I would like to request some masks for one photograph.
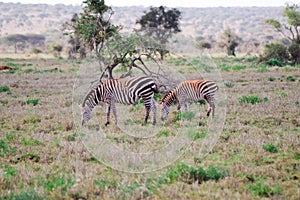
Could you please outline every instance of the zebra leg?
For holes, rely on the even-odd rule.
[[[149,117],[150,111],[152,106],[151,97],[150,99],[146,99],[142,98],[144,101],[145,108],[146,110],[146,114],[144,122],[147,123],[147,121]]]
[[[107,103],[107,122],[106,120],[105,126],[107,126],[110,122],[109,121],[110,115],[111,103]]]
[[[214,102],[214,98],[210,96],[208,96],[204,97],[204,98],[208,104],[209,106],[207,113],[207,116],[210,116],[210,113],[212,113],[212,118],[214,115],[214,111],[215,107]]]
[[[115,120],[115,124],[116,126],[118,122],[117,117],[116,109],[115,104],[113,101],[111,105],[112,106],[112,110],[114,115]]]
[[[152,97],[151,102],[151,106],[153,113],[153,125],[157,124],[156,123],[156,106],[154,101]]]

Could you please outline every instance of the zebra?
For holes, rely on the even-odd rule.
[[[171,91],[168,92],[159,102],[161,105],[161,119],[164,121],[167,117],[169,113],[170,107],[173,102],[178,101],[179,103],[177,109],[180,110],[182,106],[186,109],[184,110],[187,111],[187,104],[189,100],[196,101],[203,99],[207,102],[209,106],[207,112],[207,116],[209,116],[211,112],[212,114],[212,118],[214,115],[214,111],[215,107],[214,100],[214,96],[216,92],[218,89],[218,87],[215,82],[208,80],[188,80],[180,83],[176,88]]]
[[[110,111],[112,110],[114,115],[115,121],[116,126],[117,124],[117,117],[115,103],[120,103],[129,105],[134,103],[141,99],[144,101],[144,105],[146,110],[145,123],[146,123],[149,117],[150,112],[151,108],[153,112],[153,125],[157,124],[156,123],[156,106],[154,100],[154,93],[158,93],[158,89],[156,84],[151,77],[144,76],[140,76],[136,77],[125,78],[115,79],[109,79],[102,83],[101,83],[96,87],[90,90],[84,99],[82,106],[82,125],[84,125],[87,121],[91,119],[92,109],[101,102],[105,102],[107,105],[107,120],[104,126],[106,126],[110,123],[109,119],[110,115]]]

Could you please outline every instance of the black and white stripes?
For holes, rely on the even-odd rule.
[[[144,101],[146,111],[145,122],[147,122],[151,109],[153,112],[153,124],[157,123],[156,122],[156,106],[153,97],[157,90],[157,86],[152,78],[144,76],[137,77],[121,79],[110,79],[100,84],[95,88],[90,91],[85,98],[82,105],[83,112],[82,113],[82,126],[91,118],[91,114],[94,107],[100,102],[105,102],[107,105],[107,120],[105,125],[110,124],[109,120],[110,112],[112,109],[115,119],[115,124],[117,124],[117,117],[116,112],[115,103],[132,104],[140,99]]]
[[[162,100],[160,100],[160,103],[162,107],[161,112],[161,117],[163,121],[167,118],[171,104],[176,100],[180,101],[179,102],[178,109],[179,111],[183,106],[185,109],[186,112],[187,110],[187,105],[188,101],[198,101],[202,99],[204,99],[209,105],[208,111],[207,112],[207,116],[209,116],[211,112],[213,117],[214,115],[214,111],[215,107],[214,100],[214,96],[217,90],[218,90],[218,86],[213,81],[205,80],[188,80],[190,81],[185,81],[180,83],[176,88],[164,96]]]

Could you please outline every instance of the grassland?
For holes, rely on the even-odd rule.
[[[129,151],[142,152],[157,150],[179,137],[178,130],[186,125],[195,124],[196,131],[189,132],[189,139],[197,141],[187,147],[178,159],[161,169],[144,173],[130,173],[119,170],[99,161],[89,150],[83,140],[91,138],[77,123],[80,118],[76,105],[83,94],[74,94],[74,87],[83,74],[78,74],[84,67],[91,66],[89,61],[73,62],[68,60],[42,59],[14,59],[0,58],[0,65],[11,66],[14,70],[0,71],[0,199],[262,199],[299,199],[300,193],[299,179],[300,175],[300,67],[270,67],[255,63],[252,58],[215,58],[210,61],[217,67],[223,80],[218,80],[227,96],[225,114],[217,103],[216,117],[221,114],[226,117],[224,125],[216,143],[208,155],[201,157],[194,154],[208,135],[205,113],[206,106],[200,103],[191,105],[192,110],[197,108],[198,112],[186,113],[179,117],[174,106],[168,120],[164,125],[160,120],[155,128],[149,124],[142,124],[144,113],[142,104],[127,106],[117,105],[120,118],[119,128],[113,125],[105,128],[105,106],[99,106],[95,111],[92,120],[86,128],[97,131],[95,137],[106,137],[111,143]],[[199,58],[191,58],[188,62],[179,57],[166,60],[173,71],[182,76],[194,78],[201,74],[215,70],[200,63]],[[130,129],[144,135],[128,135],[123,132]],[[104,144],[93,144],[101,150],[105,149]],[[149,137],[148,140],[140,140],[136,137]],[[178,120],[185,117],[186,121]],[[199,118],[202,123],[198,126]]]

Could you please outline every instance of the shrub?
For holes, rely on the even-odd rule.
[[[281,188],[277,185],[273,188],[265,184],[263,180],[257,180],[259,181],[255,181],[255,183],[248,186],[248,189],[256,195],[262,197],[270,197],[272,195],[278,195],[282,193],[281,190]]]
[[[241,96],[243,97],[239,98],[239,102],[242,103],[249,103],[253,104],[262,102],[262,99],[260,97],[256,96]]]
[[[271,143],[267,144],[263,144],[262,147],[265,151],[267,151],[271,153],[277,153],[278,151],[277,147],[273,144]]]
[[[260,57],[260,61],[263,62],[268,63],[266,64],[273,65],[282,66],[282,63],[285,63],[289,58],[289,54],[287,49],[283,44],[277,43],[269,43],[271,44],[266,44],[264,47],[264,51],[262,56]]]
[[[275,79],[274,77],[269,77],[268,80],[272,82],[276,80]]]
[[[0,92],[6,92],[10,91],[10,88],[6,85],[2,86],[0,86]]]
[[[26,101],[25,104],[33,104],[31,105],[35,106],[39,103],[39,99],[30,99]]]
[[[296,81],[296,78],[292,76],[287,76],[286,80],[287,78],[287,81],[291,81],[292,82]]]
[[[235,85],[233,83],[229,82],[225,82],[224,85],[229,88],[231,88]]]
[[[267,63],[268,65],[273,66],[283,66],[283,63],[277,59],[272,58],[268,60]]]
[[[232,66],[232,70],[236,71],[240,70],[245,69],[248,67],[246,66],[234,65],[236,66]]]
[[[294,43],[291,44],[288,48],[288,50],[291,56],[291,58],[294,64],[300,64],[300,44],[298,44],[294,42]]]

